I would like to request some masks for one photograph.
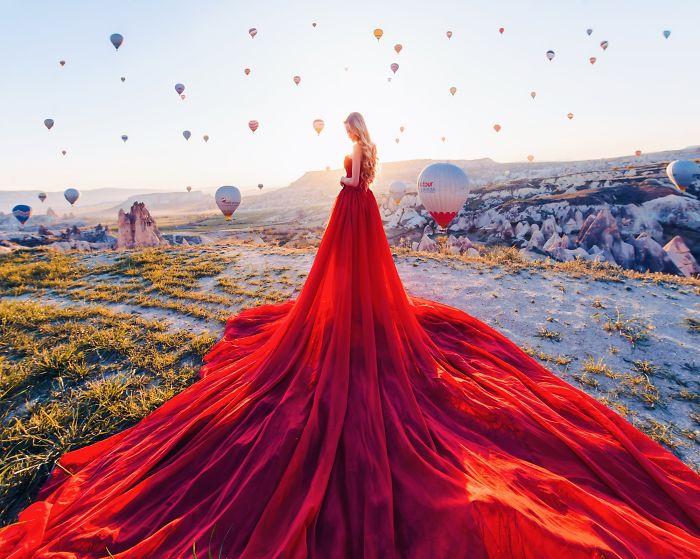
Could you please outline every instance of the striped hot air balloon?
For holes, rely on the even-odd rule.
[[[248,125],[250,129],[253,133],[258,129],[259,125],[258,121],[256,120],[250,120],[248,124]]]

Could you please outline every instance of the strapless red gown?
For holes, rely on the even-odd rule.
[[[391,255],[373,191],[362,185],[340,191],[308,278],[297,300],[245,310],[227,321],[224,337],[208,353],[200,380],[129,429],[90,446],[67,453],[18,522],[0,530],[0,558],[108,558],[127,558],[194,558],[218,558],[530,558],[534,559],[697,558],[700,553],[700,476],[613,411],[543,368],[502,335],[460,310],[406,294]]]

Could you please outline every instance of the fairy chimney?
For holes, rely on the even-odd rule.
[[[144,203],[139,202],[135,202],[128,213],[121,209],[119,210],[118,219],[117,249],[126,249],[150,247],[155,247],[169,244],[161,235],[154,221]]]

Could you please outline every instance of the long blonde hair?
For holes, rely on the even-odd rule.
[[[362,151],[362,157],[360,173],[360,179],[370,185],[374,180],[377,168],[377,153],[376,146],[371,140],[366,123],[362,115],[358,112],[351,112],[344,122],[349,126],[351,132],[358,138],[357,142],[360,146]]]

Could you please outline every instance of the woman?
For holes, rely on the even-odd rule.
[[[457,309],[407,295],[394,265],[371,186],[376,166],[376,151],[361,115],[352,112],[344,124],[354,144],[331,216],[304,288],[296,300],[246,310],[229,319],[223,339],[208,353],[199,381],[129,429],[90,446],[65,454],[34,502],[20,515],[20,522],[0,530],[0,556],[15,558],[146,558],[217,557],[240,558],[314,557],[321,558],[682,558],[697,557],[700,546],[700,478],[682,462],[602,404],[556,377],[491,328]]]

